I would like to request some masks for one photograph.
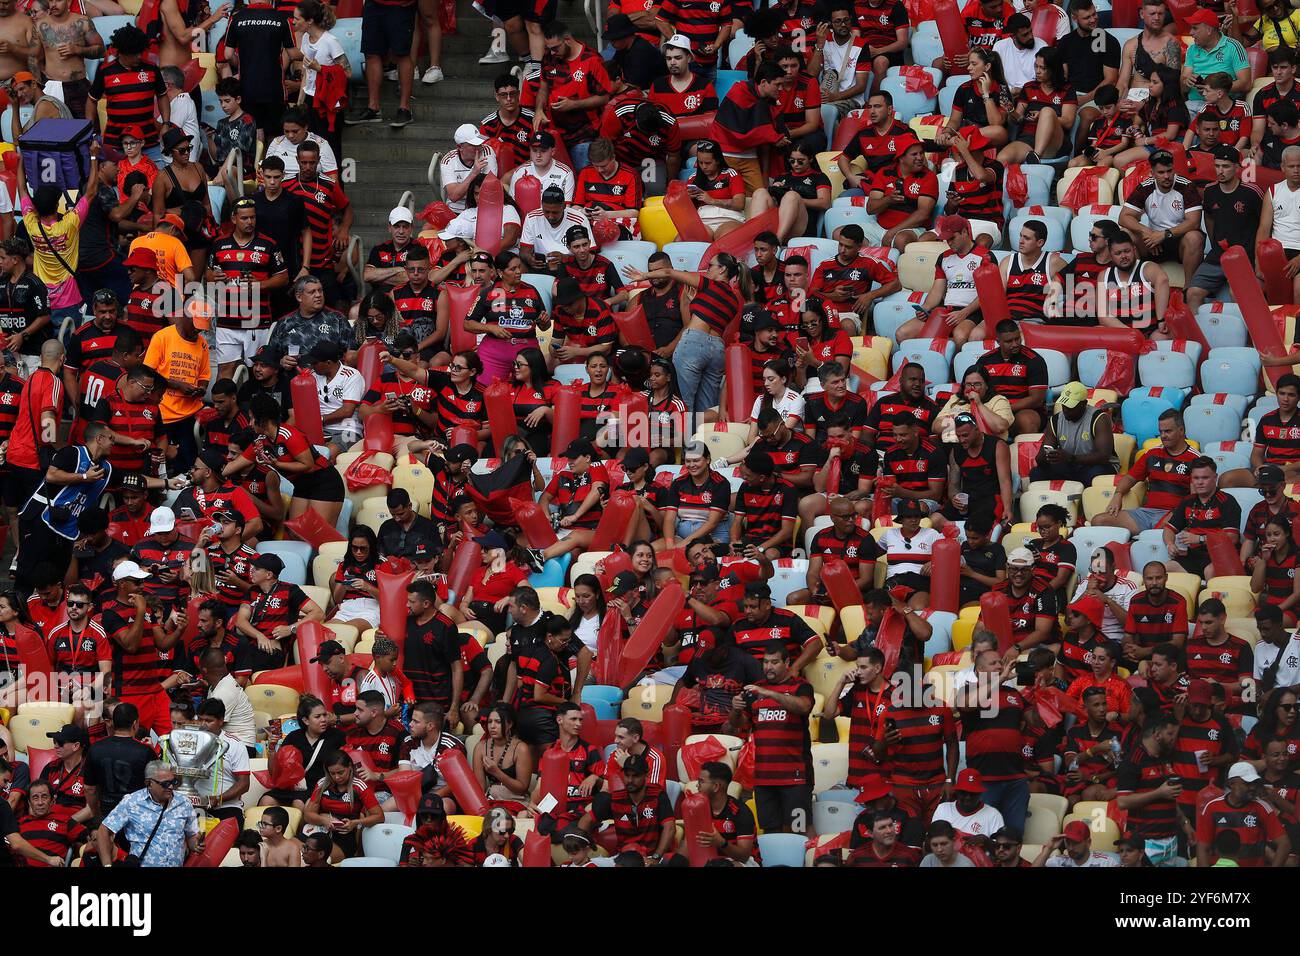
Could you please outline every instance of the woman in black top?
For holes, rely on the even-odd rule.
[[[1008,142],[1007,113],[1011,106],[999,53],[977,46],[970,51],[969,68],[971,79],[962,84],[957,90],[948,122],[936,137],[936,143],[945,146],[950,145],[952,136],[959,133],[963,127],[975,126],[993,147],[1002,147]]]
[[[318,782],[325,776],[325,758],[329,753],[340,750],[346,745],[346,737],[340,729],[329,724],[329,716],[324,703],[315,695],[305,694],[300,698],[296,714],[301,727],[287,734],[278,748],[294,747],[302,754],[302,763],[305,770],[305,781],[298,789],[269,789],[259,800],[259,806],[291,805],[301,810]]]
[[[767,188],[759,188],[753,195],[749,216],[754,217],[776,205],[779,211],[777,234],[783,242],[794,236],[807,236],[811,214],[823,212],[830,207],[832,200],[830,179],[816,167],[814,148],[804,143],[797,143],[788,148],[785,156],[787,173],[770,180]]]

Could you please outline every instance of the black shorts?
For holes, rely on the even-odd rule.
[[[556,741],[559,735],[555,712],[538,706],[521,707],[515,726],[515,730],[521,740],[531,745],[546,746]]]
[[[496,15],[503,23],[515,18],[521,18],[525,21],[545,25],[555,21],[558,4],[557,0],[498,0],[496,7]]]
[[[282,118],[285,107],[284,100],[266,103],[256,102],[249,102],[246,98],[242,102],[243,107],[254,119],[257,127],[269,140],[282,134]]]
[[[327,467],[297,477],[293,484],[293,495],[297,498],[325,502],[342,502],[346,497],[345,485],[342,477],[334,467]]]
[[[812,784],[779,786],[754,786],[754,794],[758,827],[766,833],[789,832],[800,833],[806,831],[807,821],[811,819],[812,795]]]
[[[1173,560],[1183,567],[1186,572],[1194,574],[1200,577],[1204,577],[1204,573],[1210,562],[1208,550],[1204,548],[1199,548],[1181,556],[1173,556]]]
[[[887,588],[899,585],[908,587],[918,592],[930,592],[930,579],[926,576],[916,572],[906,572],[889,576],[885,582]]]
[[[14,473],[9,466],[0,467],[0,502],[6,507],[19,508],[27,502],[21,496],[23,483]]]
[[[276,788],[267,790],[265,795],[270,797],[275,800],[280,804],[286,806],[290,806],[296,801],[306,802],[310,798],[311,794],[309,790],[293,790]]]
[[[1181,262],[1181,253],[1180,249],[1181,237],[1175,236],[1162,241],[1156,254],[1148,260],[1158,263],[1171,262]]]
[[[410,56],[417,14],[417,5],[413,3],[400,6],[380,3],[370,0],[363,7],[362,22],[361,53],[367,56],[384,56],[390,53],[397,57]]]

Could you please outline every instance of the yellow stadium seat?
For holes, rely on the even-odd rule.
[[[126,15],[136,16],[140,11],[143,6],[144,0],[120,0],[119,4]],[[105,37],[106,40],[110,38]]]
[[[482,816],[458,814],[447,816],[448,822],[459,826],[466,834],[470,840],[476,839],[482,832],[483,820]]]
[[[961,669],[959,665],[939,665],[931,668],[926,674],[927,678],[932,682],[936,699],[940,699],[950,706],[954,698],[954,674]]]
[[[695,734],[687,737],[685,743],[689,744],[704,741],[711,737],[715,738],[727,751],[721,760],[734,770],[739,753],[744,744],[744,740],[735,736],[717,733],[710,734]],[[678,782],[687,783],[690,779],[687,774],[685,765],[680,751],[677,756],[677,764],[674,770]]]
[[[485,648],[495,642],[496,636],[486,624],[478,621],[467,621],[458,625],[458,630],[471,635]]]
[[[1064,809],[1051,802],[1035,801],[1035,797],[1055,795],[1041,794],[1031,794],[1028,815],[1025,826],[1023,838],[1026,842],[1042,844],[1049,843],[1059,833],[1064,813]],[[1065,802],[1065,798],[1058,796],[1059,801]]]
[[[75,715],[75,707],[70,703],[63,703],[59,701],[27,701],[19,704],[17,711],[19,717],[34,713],[56,717],[61,720],[63,724],[73,723]]]
[[[978,606],[970,606],[960,609],[958,616],[959,620],[969,620],[973,622],[978,620],[980,616],[980,610]]]
[[[845,782],[848,770],[849,753],[847,741],[841,743],[829,744],[815,743],[811,745],[814,774],[814,793],[821,793]]]
[[[301,588],[305,595],[319,606],[323,610],[329,607],[330,596],[329,590],[325,587],[312,585],[302,585]]]
[[[888,359],[891,357],[894,346],[893,340],[883,336],[876,335],[868,337],[864,337],[864,341],[871,347],[879,351]]]
[[[346,652],[351,653],[359,638],[359,631],[355,626],[337,621],[326,622],[325,627],[332,632],[335,640],[342,644]]]
[[[752,796],[744,802],[753,816],[755,823],[755,828],[756,836],[761,835],[765,832],[758,823],[759,818],[756,806],[756,799]]]
[[[661,721],[664,707],[670,700],[673,689],[672,685],[658,684],[645,684],[633,687],[629,692],[627,699],[622,702],[621,717],[634,717],[642,720]]]
[[[835,160],[840,151],[825,151],[817,154],[816,158],[817,166],[828,178],[831,184],[831,193],[832,199],[836,198],[844,191],[845,185],[844,176]]]
[[[347,490],[347,495],[354,503],[354,509],[361,509],[365,502],[378,499],[382,505],[389,489],[387,485],[378,484],[355,490]],[[361,452],[346,451],[339,455],[334,465],[342,476],[348,466],[361,456]],[[381,452],[372,455],[368,461],[383,468],[391,470],[393,466],[393,455]]]
[[[1032,863],[1042,851],[1042,845],[1036,844],[1028,844],[1026,843],[1021,845],[1020,855],[1022,859]]]
[[[855,667],[855,663],[843,660],[837,657],[832,657],[824,651],[805,669],[804,677],[812,686],[815,692],[827,697],[833,692],[842,674],[852,671]]]
[[[574,607],[571,589],[567,587],[543,587],[536,589],[542,610],[566,616],[573,611]]]
[[[267,807],[254,806],[245,808],[244,817],[244,830],[257,830],[257,824]],[[283,808],[289,816],[289,825],[286,835],[292,835],[296,833],[302,821],[302,811],[295,807],[287,806]]]
[[[1206,586],[1198,596],[1198,603],[1213,597],[1223,601],[1229,618],[1244,618],[1253,614],[1255,607],[1255,596],[1250,589],[1250,578],[1246,576],[1218,576],[1207,581]]]
[[[1121,469],[1126,471],[1131,465],[1135,456],[1136,440],[1132,435],[1124,434],[1114,434],[1114,441],[1115,452]]]
[[[851,360],[852,364],[865,370],[878,379],[885,380],[889,377],[888,361],[886,356],[872,347],[863,345],[860,340],[854,340],[853,352]]]
[[[1108,803],[1105,801],[1081,801],[1076,803],[1070,815],[1074,817],[1087,818],[1084,822],[1089,822],[1091,827],[1091,821],[1096,815],[1105,816],[1108,811]]]
[[[398,465],[393,468],[393,488],[402,488],[408,491],[412,501],[426,503],[431,500],[434,488],[434,475],[425,465],[421,464],[413,465]]]
[[[823,635],[828,632],[834,623],[836,616],[835,609],[824,605],[789,605],[787,609],[798,613],[815,628],[820,627],[818,633]],[[812,624],[815,619],[816,625]]]
[[[1152,437],[1143,443],[1140,450],[1144,452],[1160,446],[1160,441],[1159,437]],[[1199,450],[1199,442],[1190,438],[1186,439],[1189,446],[1195,449]]]
[[[1229,633],[1249,642],[1253,649],[1258,642],[1259,637],[1257,624],[1253,617],[1245,617],[1237,618],[1229,617],[1226,623],[1226,628]]]
[[[850,606],[841,611],[839,615],[843,634],[846,640],[855,640],[860,636],[866,625],[864,608],[860,606]],[[885,562],[877,562],[878,567]]]
[[[1168,262],[1159,264],[1168,277],[1171,288],[1176,288],[1180,289],[1185,288],[1186,280],[1184,269],[1181,263]]]
[[[1032,521],[1041,507],[1046,504],[1058,504],[1070,513],[1072,523],[1078,516],[1083,487],[1082,483],[1075,481],[1054,482],[1046,481],[1033,481],[1023,488],[1020,499],[1020,514],[1023,521]],[[1052,486],[1059,485],[1059,489]]]
[[[837,716],[834,722],[837,740],[842,743],[848,740],[851,729],[851,719],[847,716]],[[813,740],[820,740],[821,736],[820,726],[822,721],[815,714],[810,717],[810,734]]]
[[[661,203],[653,205],[648,204],[642,207],[638,214],[638,221],[642,239],[653,243],[661,250],[667,244],[677,240],[677,230],[665,208]]]
[[[594,574],[596,566],[613,552],[601,551],[603,552],[583,552],[577,555],[570,569],[570,582],[583,574]]]
[[[1110,205],[1120,185],[1120,175],[1118,171],[1112,168],[1105,170],[1098,184],[1098,192],[1096,204],[1105,205]],[[1081,172],[1080,168],[1065,169],[1064,174],[1057,184],[1056,195],[1058,203],[1060,203],[1073,180]]]
[[[1176,592],[1184,599],[1187,609],[1189,620],[1194,617],[1195,609],[1201,584],[1198,576],[1184,572],[1168,572],[1167,588]]]
[[[494,667],[500,659],[505,655],[508,650],[508,644],[504,641],[496,642],[486,648],[486,653],[489,663]]]
[[[709,446],[710,454],[713,459],[738,455],[746,447],[749,430],[749,422],[735,423],[716,422],[700,426],[692,437],[693,441],[702,442]]]
[[[192,55],[204,67],[204,73],[200,79],[199,87],[200,91],[214,91],[217,83],[217,66],[215,53],[203,52],[198,52]]]
[[[360,505],[356,513],[355,522],[361,525],[365,525],[377,533],[382,524],[391,517],[391,513],[388,509],[384,495],[370,498]]]
[[[1119,827],[1115,820],[1106,816],[1104,810],[1099,814],[1092,813],[1080,814],[1077,809],[1063,819],[1062,826],[1075,822],[1082,822],[1089,827],[1091,834],[1091,850],[1105,852],[1113,852],[1116,844],[1121,835]]]
[[[951,632],[952,650],[957,651],[963,651],[970,646],[976,621],[968,619],[959,619],[952,625]]]
[[[296,713],[300,694],[292,688],[282,685],[263,683],[265,684],[251,684],[245,690],[255,711],[261,711],[273,716]]]
[[[15,750],[25,753],[30,749],[51,749],[54,745],[48,734],[60,731],[65,721],[62,713],[38,710],[12,716],[8,725]]]
[[[801,611],[791,608],[819,637],[824,637],[827,632],[826,626],[819,617],[806,614]]]
[[[1104,477],[1095,480],[1091,486],[1083,490],[1080,501],[1085,518],[1090,521],[1094,516],[1106,510],[1115,492],[1115,482],[1107,482]],[[1145,496],[1146,487],[1144,482],[1138,482],[1124,497],[1122,507],[1127,510],[1139,507]]]
[[[910,243],[900,257],[898,264],[898,274],[904,288],[914,291],[928,291],[933,284],[936,264],[940,256],[948,250],[947,244],[942,242],[918,242]]]
[[[353,650],[353,653],[362,654],[370,653],[374,642],[377,630],[376,628],[370,628],[361,633]]]
[[[1092,406],[1097,406],[1102,404],[1115,403],[1119,403],[1119,397],[1117,391],[1110,389],[1092,388],[1088,390],[1088,404]]]

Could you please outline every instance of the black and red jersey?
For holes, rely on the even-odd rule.
[[[881,132],[871,125],[865,125],[845,147],[844,153],[850,160],[862,157],[866,162],[865,176],[872,177],[877,173],[895,166],[900,155],[899,144],[901,140],[912,139],[915,135],[907,125],[896,119]]]
[[[814,782],[808,717],[789,710],[781,702],[758,693],[748,707],[748,715],[752,725],[755,750],[754,786],[776,786],[809,785]],[[759,687],[781,694],[813,700],[813,691],[809,682],[789,675],[785,680],[775,682],[765,679],[756,683]]]
[[[118,384],[124,374],[123,368],[110,357],[94,361],[81,370],[79,378],[80,402],[69,440],[78,444],[84,433],[85,425],[93,419],[96,405],[105,397],[116,393]]]
[[[310,269],[323,269],[332,267],[339,257],[334,248],[335,229],[334,216],[342,214],[349,205],[349,200],[339,185],[332,180],[323,177],[309,183],[297,177],[285,182],[283,188],[292,194],[299,196],[303,201],[312,243]]]
[[[388,720],[376,731],[371,731],[359,723],[349,727],[346,733],[347,747],[361,752],[367,755],[378,770],[384,772],[396,769],[403,740],[406,738],[406,730],[396,721]]]
[[[1005,281],[1006,299],[1010,317],[1016,320],[1043,319],[1047,289],[1051,279],[1049,269],[1052,252],[1043,251],[1037,261],[1026,264],[1018,251],[1012,258]],[[1032,350],[1022,348],[1022,353]]]
[[[148,342],[153,335],[167,324],[156,304],[160,294],[153,289],[144,289],[136,288],[131,291],[125,315],[125,324],[139,332],[143,341]]]
[[[955,204],[951,202],[945,205],[945,210],[951,214],[957,214],[973,220],[979,220],[994,223],[1001,228],[1005,219],[1005,208],[1003,203],[1004,179],[1003,166],[995,160],[984,159],[980,161],[984,169],[993,171],[996,177],[990,182],[976,179],[965,164],[958,165],[948,187],[949,192],[957,197]],[[992,260],[992,254],[978,244],[975,248],[977,254],[983,249],[985,258]]]
[[[946,481],[948,476],[947,466],[948,451],[927,437],[920,440],[915,451],[908,451],[896,445],[884,455],[881,474],[893,478],[899,488],[915,491],[928,491],[930,481]]]
[[[594,775],[598,776],[605,760],[600,749],[578,737],[572,748],[565,750],[559,740],[550,745],[546,752],[557,751],[566,756],[569,767],[566,784],[567,801],[562,801],[549,815],[554,820],[557,831],[561,831],[569,824],[576,821],[583,814],[588,798],[581,797],[580,790],[583,781],[588,777]]]
[[[103,627],[97,620],[87,620],[80,632],[74,632],[69,622],[65,620],[53,628],[45,638],[50,651],[51,662],[58,673],[92,675],[98,672],[100,662],[111,660],[112,649]]]
[[[897,41],[897,29],[908,29],[910,21],[907,9],[902,3],[885,0],[879,6],[860,0],[853,7],[858,26],[858,36],[864,46],[881,47],[892,45]]]
[[[416,406],[437,410],[439,429],[446,433],[457,427],[471,427],[476,431],[487,424],[487,412],[483,393],[477,388],[472,386],[463,393],[459,391],[445,371],[438,369],[428,369],[427,380],[428,393],[417,391],[411,393]]]
[[[546,310],[540,293],[531,285],[521,282],[513,289],[507,289],[502,283],[498,282],[483,290],[467,320],[501,327],[510,331],[515,337],[532,338],[536,336],[536,323]]]
[[[560,507],[562,513],[569,514],[577,510],[579,503],[583,502],[597,484],[603,485],[602,503],[594,505],[579,518],[575,526],[582,528],[593,528],[598,524],[603,506],[603,500],[607,495],[609,487],[609,476],[604,464],[593,463],[583,474],[577,475],[567,468],[554,474],[544,493],[550,496],[551,503]]]
[[[993,586],[992,590],[1004,593],[1008,602],[1013,634],[1017,642],[1024,640],[1034,631],[1037,620],[1046,619],[1057,620],[1058,609],[1055,591],[1034,579],[1027,591],[1022,595],[1014,595],[1010,581],[1003,581]]]
[[[1198,722],[1185,712],[1180,724],[1172,758],[1175,773],[1179,776],[1183,788],[1177,802],[1190,812],[1194,812],[1197,802],[1197,796],[1205,786],[1218,783],[1222,768],[1200,766],[1208,758],[1214,758],[1226,753],[1236,754],[1239,748],[1234,730],[1224,717],[1211,712],[1207,720]]]
[[[718,99],[713,82],[703,76],[692,72],[689,76],[689,82],[683,90],[678,91],[669,76],[661,76],[652,81],[648,94],[648,99],[667,111],[676,118],[717,111]]]
[[[895,786],[928,787],[942,784],[947,774],[944,758],[944,741],[956,735],[956,724],[952,711],[948,708],[896,706],[891,702],[883,717],[893,720],[902,739],[899,744],[888,744],[886,754],[886,771]]]
[[[1139,744],[1119,767],[1116,785],[1120,794],[1144,794],[1159,788],[1172,776],[1176,775],[1172,757],[1153,757],[1144,745]],[[1133,836],[1146,839],[1165,839],[1177,836],[1179,828],[1175,800],[1161,797],[1128,809],[1128,830]]]
[[[23,380],[6,370],[0,377],[0,441],[7,441],[11,433],[19,411],[22,390],[25,384]]]
[[[966,761],[968,766],[979,771],[986,782],[1016,780],[1025,776],[1025,764],[1022,752],[1021,724],[1026,704],[1019,691],[1004,685],[998,688],[996,706],[965,709],[962,713],[962,725],[966,743]]]
[[[740,293],[730,282],[705,277],[700,279],[700,284],[689,306],[691,318],[701,320],[711,329],[721,335],[725,332],[738,316],[743,303]]]
[[[733,503],[733,514],[743,519],[745,541],[756,544],[768,540],[779,532],[786,521],[793,522],[797,517],[798,493],[792,484],[777,477],[767,486],[744,482],[736,494]]]
[[[733,20],[735,16],[743,14],[743,8],[735,10],[731,0],[664,0],[659,9],[659,16],[674,27],[674,32],[682,35],[691,41],[693,59],[699,65],[717,65],[718,49],[705,49],[716,46],[721,29]]]
[[[818,443],[823,442],[826,438],[828,420],[833,416],[843,416],[847,418],[849,426],[855,433],[868,422],[869,411],[865,398],[854,392],[846,392],[843,400],[838,406],[834,405],[828,394],[823,391],[807,397],[805,404],[804,422],[806,428],[813,428],[814,438]]]
[[[137,403],[128,401],[123,397],[119,388],[115,387],[97,402],[92,410],[89,420],[103,423],[119,436],[134,439],[146,439],[152,447],[164,434],[161,412],[157,404],[150,402]],[[150,448],[139,448],[123,444],[114,443],[110,449],[108,458],[116,474],[144,473],[149,460]]]
[[[219,298],[216,319],[218,328],[260,330],[269,328],[274,319],[271,313],[271,295],[260,292],[260,286],[286,270],[284,256],[275,241],[268,236],[257,234],[243,244],[233,234],[217,239],[211,248],[212,266],[224,273],[228,281],[238,285]],[[255,309],[255,315],[245,314],[250,306]],[[313,260],[315,257],[315,234],[313,230]]]
[[[52,807],[46,815],[38,818],[27,813],[17,818],[18,835],[44,854],[64,858],[88,834],[85,826],[72,820],[68,815],[62,814]],[[49,866],[43,861],[20,857],[15,854],[14,859],[23,866],[36,867]]]
[[[1250,678],[1253,673],[1253,651],[1251,645],[1243,639],[1229,634],[1226,641],[1215,646],[1199,633],[1189,638],[1185,644],[1186,666],[1187,675],[1192,679],[1204,679],[1223,684],[1232,684]]]
[[[516,709],[535,708],[540,710],[554,712],[556,704],[535,700],[535,689],[566,700],[571,696],[572,689],[567,661],[563,662],[544,644],[537,643],[523,646],[516,657],[516,666],[518,674],[518,689],[515,703]]]
[[[113,329],[104,332],[93,320],[84,323],[73,332],[67,344],[65,366],[78,371],[97,361],[111,358],[118,335],[118,328],[115,322]]]
[[[291,626],[297,623],[302,609],[309,599],[298,585],[283,581],[277,581],[269,591],[255,589],[250,602],[250,622],[252,626],[272,640],[271,632],[276,628],[282,626]]]
[[[873,565],[883,554],[878,544],[872,535],[855,526],[847,539],[841,539],[835,532],[833,527],[824,528],[814,536],[808,551],[809,558],[818,556],[826,560],[841,559],[849,568],[855,578],[859,575],[861,564]]]
[[[127,68],[119,59],[103,63],[103,68],[97,72],[88,92],[89,99],[104,102],[106,109],[104,144],[120,150],[122,133],[129,127],[138,126],[143,134],[143,142],[146,149],[158,145],[160,132],[155,116],[155,101],[166,101],[166,88],[158,66],[142,61],[135,68]]]
[[[1269,865],[1266,853],[1267,844],[1276,841],[1284,835],[1282,823],[1275,808],[1261,799],[1250,799],[1241,807],[1235,806],[1226,794],[1209,800],[1197,817],[1197,843],[1213,847],[1220,832],[1231,831],[1237,834],[1240,847],[1232,856],[1240,867],[1265,867]]]
[[[1236,499],[1225,492],[1216,490],[1208,500],[1201,500],[1197,495],[1189,495],[1173,508],[1169,516],[1169,526],[1178,531],[1185,531],[1198,535],[1203,535],[1211,531],[1236,531],[1240,525],[1240,506]]]
[[[1256,443],[1263,446],[1267,463],[1283,466],[1300,460],[1300,413],[1293,413],[1289,421],[1283,422],[1280,411],[1275,409],[1262,416],[1257,427],[1255,437]]]
[[[1125,633],[1133,635],[1139,646],[1148,647],[1170,642],[1176,637],[1185,639],[1188,633],[1188,619],[1186,605],[1182,597],[1166,589],[1163,601],[1155,604],[1146,591],[1135,593],[1129,601]]]
[[[401,327],[412,332],[418,343],[434,333],[437,317],[438,289],[431,284],[426,283],[424,287],[417,291],[409,281],[393,290],[392,295],[395,308]]]
[[[840,700],[841,709],[850,718],[848,782],[850,786],[864,788],[874,779],[887,776],[876,742],[884,737],[884,719],[890,704],[891,685],[885,680],[879,690],[873,691],[867,686],[855,681],[849,685]]]
[[[864,249],[848,264],[842,263],[837,256],[820,263],[814,271],[809,287],[810,295],[823,296],[838,292],[845,292],[853,296],[865,295],[875,287],[888,285],[898,279],[896,267],[885,253],[877,254]]]
[[[486,137],[499,139],[506,148],[507,153],[513,158],[513,166],[520,166],[530,162],[530,139],[534,130],[534,110],[521,108],[517,117],[510,123],[505,123],[497,111],[481,120],[478,130]]]
[[[894,446],[892,421],[897,415],[904,414],[913,416],[920,422],[923,432],[929,431],[934,418],[940,409],[937,404],[924,395],[914,399],[901,393],[890,393],[880,396],[872,407],[868,410],[865,426],[876,434],[874,444],[881,453],[888,453]]]
[[[622,164],[638,169],[646,159],[655,159],[680,151],[682,144],[681,134],[674,117],[663,106],[657,106],[660,128],[652,133],[645,132],[637,122],[635,114],[641,103],[646,102],[641,96],[627,101],[605,112],[601,127],[601,135],[613,141],[617,160]]]
[[[309,802],[315,803],[318,812],[343,820],[356,820],[373,811],[379,804],[372,788],[364,781],[354,776],[348,789],[340,791],[333,789],[330,779],[327,775],[318,782]]]
[[[201,423],[202,432],[205,446],[209,446],[219,449],[227,448],[232,436],[246,428],[250,427],[251,423],[246,413],[241,410],[237,410],[235,415],[229,419],[218,417],[206,422]]]
[[[244,581],[249,581],[253,562],[257,559],[258,553],[251,545],[242,542],[231,552],[227,552],[219,542],[213,542],[207,550],[216,588],[216,596],[225,606],[228,612],[233,613],[249,598],[249,591],[242,590],[233,585],[224,582],[218,577],[224,572],[228,572]]]
[[[160,689],[162,680],[171,673],[172,668],[163,658],[153,640],[154,622],[146,612],[140,644],[134,652],[125,651],[120,643],[137,618],[134,603],[115,600],[101,610],[100,622],[105,634],[112,642],[112,658],[113,692],[115,696],[128,698],[156,694]]]
[[[633,850],[647,856],[657,850],[663,831],[663,823],[674,821],[675,815],[665,790],[648,784],[640,800],[634,800],[626,788],[613,792],[601,792],[594,795],[591,806],[591,813],[597,823],[613,820],[619,851]]]
[[[600,299],[588,295],[585,299],[585,308],[581,317],[571,313],[567,307],[556,305],[551,313],[554,326],[553,337],[564,344],[581,348],[603,345],[613,346],[617,336],[617,331],[612,314]]]
[[[1036,80],[1030,80],[1021,90],[1017,101],[1026,104],[1026,111],[1020,127],[1020,135],[1024,137],[1032,136],[1036,129],[1038,113],[1043,109],[1051,109],[1060,116],[1066,106],[1077,105],[1077,97],[1073,89],[1068,84],[1061,88],[1048,91]]]
[[[614,296],[624,285],[614,264],[602,255],[596,254],[589,265],[585,267],[579,265],[574,257],[565,257],[561,265],[562,272],[576,280],[582,291],[590,297],[597,300],[603,305],[603,300]]]
[[[1025,399],[1034,391],[1045,391],[1048,387],[1048,376],[1046,363],[1042,356],[1023,345],[1015,354],[1008,358],[1003,356],[1000,349],[995,349],[981,356],[975,364],[985,373],[994,394],[1003,396],[1011,403]]]
[[[1178,454],[1171,454],[1161,445],[1140,454],[1127,473],[1134,481],[1146,482],[1147,490],[1144,507],[1172,511],[1190,492],[1190,466],[1199,456],[1199,452],[1187,445]]]
[[[775,640],[783,641],[791,659],[796,658],[809,644],[821,640],[803,619],[793,612],[782,608],[772,608],[766,619],[757,623],[752,623],[746,618],[738,618],[732,626],[731,633],[738,648],[761,660],[768,642]]]
[[[164,544],[152,535],[141,539],[132,549],[132,558],[151,577],[141,585],[146,593],[155,596],[164,608],[170,610],[183,602],[183,595],[188,595],[189,586],[180,576],[190,554],[196,545],[193,541],[180,536],[170,544]],[[158,573],[163,572],[174,572],[175,580],[169,584],[158,579]]]
[[[461,654],[455,626],[451,620],[438,610],[423,625],[413,618],[408,618],[403,663],[403,671],[410,682],[415,700],[433,700],[449,708],[451,701],[453,667]]]

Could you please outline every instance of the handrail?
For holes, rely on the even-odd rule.
[[[441,195],[440,182],[440,163],[443,154],[435,151],[431,157],[427,173],[427,180],[436,197]]]
[[[594,45],[597,52],[603,53],[604,49],[603,32],[603,17],[605,8],[599,0],[584,0],[584,11],[586,18],[594,33]]]

